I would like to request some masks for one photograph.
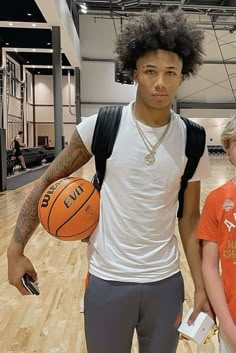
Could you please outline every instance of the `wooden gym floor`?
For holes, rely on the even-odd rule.
[[[84,289],[84,279],[87,271],[86,252],[86,244],[79,242],[62,242],[50,237],[40,225],[26,248],[26,254],[32,261],[38,272],[41,293],[40,297],[32,296],[22,297],[16,289],[8,284],[7,275],[7,268],[6,249],[13,231],[18,213],[24,199],[32,187],[32,183],[13,191],[8,191],[0,194],[0,316],[0,353],[87,353],[83,329],[83,315],[79,312]],[[201,202],[203,203],[207,194],[213,189],[224,183],[228,179],[233,177],[235,171],[225,157],[213,157],[211,161],[212,176],[202,183],[202,193]],[[192,306],[193,290],[191,278],[182,249],[180,242],[181,266],[185,281],[186,299],[184,305],[184,313]],[[197,353],[197,348],[195,344],[188,341],[180,341],[177,353]],[[90,179],[93,174],[93,167],[91,162],[79,173],[82,177]],[[208,353],[218,352],[216,336],[212,340],[212,347],[207,349]],[[137,345],[135,337],[132,352],[137,353]]]

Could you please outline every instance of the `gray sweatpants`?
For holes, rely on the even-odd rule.
[[[179,336],[177,329],[181,321],[184,296],[184,288],[183,279],[180,272],[168,278],[155,282],[142,284],[111,281],[103,280],[92,275],[90,275],[88,286],[85,293],[84,312],[85,316],[85,330],[88,353],[130,353],[134,331],[136,328],[140,353],[175,353],[177,348]]]

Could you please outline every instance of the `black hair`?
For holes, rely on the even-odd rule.
[[[203,31],[195,27],[193,23],[188,22],[184,12],[180,10],[169,11],[165,9],[161,9],[155,13],[146,12],[127,23],[121,31],[116,43],[116,51],[118,55],[118,61],[124,71],[128,72],[132,78],[135,69],[137,60],[148,52],[160,49],[170,51],[175,53],[182,59],[183,63],[182,73],[185,78],[197,73],[198,69],[204,60],[202,58],[204,53],[203,48],[203,43],[204,35]]]
[[[18,133],[19,135],[23,134],[23,131],[18,131]]]

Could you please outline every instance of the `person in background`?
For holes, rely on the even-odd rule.
[[[220,353],[236,353],[236,176],[234,172],[234,177],[223,185],[211,192],[206,199],[201,216],[197,233],[197,237],[203,240],[203,256],[202,269],[206,287],[209,298],[220,324],[219,337],[219,345]],[[222,133],[221,138],[222,144],[227,153],[229,159],[233,166],[236,167],[236,117],[233,117],[226,125]]]
[[[21,148],[26,146],[26,144],[22,141],[23,131],[19,131],[17,136],[15,136],[13,140],[11,142],[11,146],[13,146],[13,153],[12,160],[17,161],[15,160],[19,159],[21,163],[21,171],[26,171],[30,169],[27,169],[25,162],[24,157],[22,153]]]

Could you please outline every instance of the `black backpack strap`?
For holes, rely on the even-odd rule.
[[[192,178],[198,165],[200,159],[203,154],[205,149],[206,137],[206,133],[204,128],[200,125],[186,118],[182,117],[181,118],[184,122],[186,126],[186,130],[187,136],[186,144],[185,153],[188,159],[184,172],[181,178],[180,190],[178,195],[179,205],[177,216],[179,218],[183,217],[184,192],[188,184],[188,180]]]
[[[106,166],[106,160],[111,156],[113,148],[118,131],[122,114],[123,106],[110,106],[106,107],[103,107],[99,109],[94,131],[92,143],[91,150],[95,157],[95,161],[96,173],[93,179],[93,183],[98,190],[100,190],[102,185],[105,174]]]

